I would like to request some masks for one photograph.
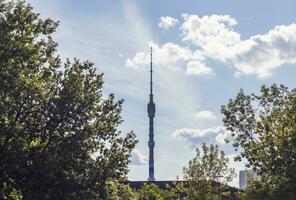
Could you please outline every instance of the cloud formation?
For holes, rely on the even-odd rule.
[[[224,62],[228,62],[233,64],[238,73],[248,75],[256,75],[261,78],[265,78],[271,75],[274,70],[285,64],[296,64],[296,24],[277,26],[265,34],[255,35],[245,40],[241,40],[241,34],[233,30],[238,21],[228,15],[213,15],[200,17],[196,15],[183,14],[184,21],[181,26],[182,36],[183,40],[191,41],[196,47],[202,51],[202,55],[206,58],[218,60]]]
[[[284,64],[296,64],[296,25],[295,23],[288,25],[277,26],[266,34],[253,36],[250,38],[241,42],[235,49],[235,55],[232,60],[236,68],[240,73],[249,75],[254,74],[261,78],[265,78],[272,75],[273,71],[278,68]]]
[[[230,64],[236,69],[235,76],[240,78],[240,75],[255,75],[260,78],[265,78],[270,76],[278,68],[286,64],[296,64],[296,24],[285,25],[277,26],[271,30],[264,34],[259,34],[243,40],[240,33],[233,30],[238,23],[235,19],[228,15],[206,15],[201,17],[197,15],[182,14],[182,22],[180,26],[181,34],[181,42],[186,42],[184,46],[170,42],[166,43],[162,46],[152,43],[148,44],[154,47],[155,61],[159,64],[166,66],[176,66],[172,68],[185,69],[184,73],[194,75],[202,75],[206,76],[213,75],[214,71],[211,67],[206,65],[204,61],[211,60],[215,60]],[[132,58],[127,59],[126,66],[136,68],[149,62],[149,53],[139,52]],[[166,29],[178,22],[173,18],[166,16],[161,19],[159,24],[162,28]]]
[[[132,153],[132,155],[130,159],[131,159],[131,164],[134,165],[146,165],[148,162],[148,157],[142,154],[138,149],[134,149]]]
[[[229,131],[224,130],[224,132],[220,132],[215,138],[215,141],[216,139],[217,143],[222,144],[226,144],[226,140],[230,140],[229,139],[231,136],[231,132]]]
[[[178,19],[176,19],[172,17],[168,16],[163,16],[165,17],[160,17],[160,21],[159,21],[158,25],[161,29],[165,29],[166,30],[174,26],[178,23]]]
[[[205,110],[203,111],[197,112],[195,115],[196,118],[199,119],[208,119],[213,120],[211,119],[216,119],[216,116],[211,111]]]
[[[172,135],[173,139],[177,140],[179,139],[183,139],[187,142],[193,147],[203,142],[211,140],[211,137],[217,143],[221,144],[225,144],[225,138],[229,138],[230,136],[230,132],[226,131],[225,127],[221,126],[215,126],[217,127],[213,127],[205,129],[194,129],[184,128],[175,130],[175,131]]]
[[[159,46],[151,41],[147,46],[152,47],[153,51],[153,62],[156,64],[168,67],[173,66],[175,66],[178,62],[185,61],[192,59],[194,59],[198,55],[194,54],[189,48],[179,46],[179,45],[170,42],[163,44],[165,45]],[[132,59],[128,58],[126,62],[126,66],[128,67],[137,68],[141,68],[149,64],[150,60],[150,55],[147,51],[147,53],[142,52],[138,52]]]
[[[193,51],[187,47],[183,47],[177,44],[170,42],[164,44],[164,45],[160,46],[152,42],[150,42],[147,46],[152,47],[153,51],[153,62],[159,66],[168,68],[174,70],[182,70],[183,63],[187,63],[186,68],[186,74],[201,75],[214,75],[214,70],[204,64],[204,56],[198,51]],[[143,52],[137,52],[133,58],[128,58],[126,61],[126,67],[137,69],[143,69],[149,64],[150,60],[150,54]]]
[[[212,75],[214,74],[214,70],[211,68],[207,66],[207,65],[200,61],[194,60],[195,61],[191,61],[187,63],[186,73],[188,74],[197,75]]]
[[[231,48],[240,42],[240,34],[233,31],[233,27],[237,24],[237,21],[228,15],[215,15],[199,17],[198,15],[194,15],[182,14],[184,21],[180,28],[182,32],[182,39],[186,41],[191,41],[198,48],[202,50],[204,56],[209,58],[216,59],[223,61],[231,58],[232,56]]]

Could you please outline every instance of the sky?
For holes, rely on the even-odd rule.
[[[149,49],[153,47],[154,77],[154,95],[156,107],[155,128],[155,179],[160,180],[171,180],[182,174],[182,169],[195,154],[195,148],[200,147],[203,142],[210,144],[218,144],[230,159],[230,166],[235,168],[237,172],[244,168],[244,162],[239,163],[232,161],[236,153],[231,145],[223,141],[230,135],[223,126],[220,108],[236,95],[241,87],[246,93],[259,92],[261,85],[282,84],[291,88],[296,87],[295,77],[296,69],[296,0],[266,1],[251,0],[247,1],[237,0],[148,0],[27,0],[43,18],[51,18],[61,22],[53,38],[59,43],[58,52],[62,58],[77,58],[94,62],[98,72],[103,72],[105,83],[103,91],[105,95],[114,93],[117,99],[125,99],[122,114],[124,121],[120,128],[124,132],[134,131],[139,141],[133,153],[128,176],[130,180],[147,180],[148,176],[147,158],[148,154],[148,128],[147,105],[149,98]],[[230,184],[238,187],[237,176]]]

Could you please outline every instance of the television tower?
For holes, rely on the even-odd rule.
[[[155,144],[154,139],[154,125],[153,120],[155,116],[155,104],[153,101],[153,91],[152,68],[152,46],[150,49],[150,90],[150,96],[149,94],[150,99],[148,104],[147,109],[149,120],[149,140],[148,144],[149,150],[149,176],[148,181],[155,181],[154,174],[154,148]]]

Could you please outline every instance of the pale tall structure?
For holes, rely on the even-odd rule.
[[[254,178],[258,176],[256,174],[253,170],[249,169],[245,169],[247,170],[243,170],[239,171],[239,187],[242,189],[244,189],[248,187],[248,181],[254,180]]]
[[[152,57],[152,46],[150,49],[150,89],[149,102],[147,108],[148,115],[149,119],[149,140],[148,144],[149,150],[149,174],[148,181],[155,181],[154,172],[154,148],[155,144],[154,139],[154,120],[153,122],[155,115],[155,104],[153,100],[153,82]]]

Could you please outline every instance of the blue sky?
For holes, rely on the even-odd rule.
[[[196,147],[200,146],[202,142],[218,144],[227,154],[231,159],[235,153],[231,145],[223,143],[223,138],[229,134],[223,128],[220,106],[224,104],[242,88],[248,92],[257,92],[262,84],[282,83],[291,88],[296,86],[295,80],[296,64],[296,37],[295,12],[296,2],[292,0],[272,1],[263,0],[259,1],[251,0],[247,1],[235,0],[165,0],[161,1],[127,0],[62,0],[41,1],[37,0],[28,0],[43,17],[48,17],[61,21],[58,29],[54,36],[59,45],[58,51],[64,59],[76,57],[82,60],[88,59],[95,63],[99,72],[104,72],[105,83],[104,94],[115,93],[116,97],[125,99],[124,107],[122,115],[125,120],[120,129],[124,131],[134,130],[139,142],[133,154],[129,177],[133,180],[146,180],[148,175],[148,167],[146,163],[146,157],[148,153],[148,120],[146,110],[149,88],[148,59],[149,46],[153,47],[154,51],[155,93],[156,113],[155,124],[155,175],[157,180],[165,180],[172,179],[181,174],[183,168],[194,155]],[[244,163],[235,163],[231,160],[231,165],[238,170],[244,168]],[[237,178],[231,183],[237,186]]]

